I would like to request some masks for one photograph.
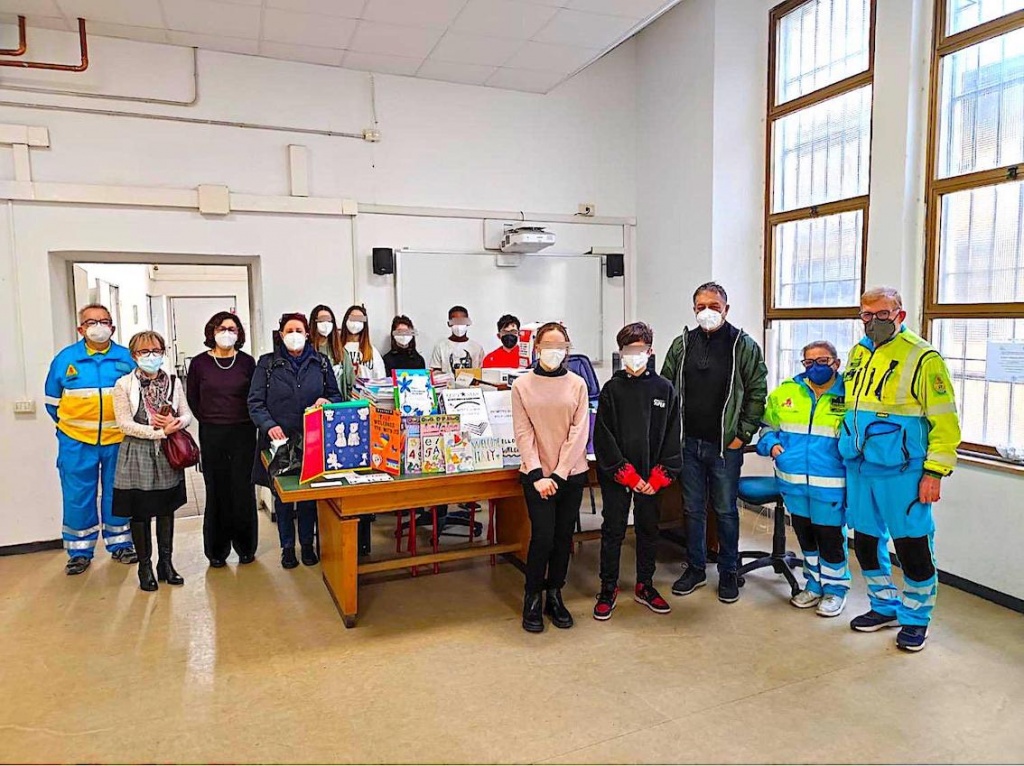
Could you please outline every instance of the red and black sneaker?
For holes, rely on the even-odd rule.
[[[650,583],[637,583],[634,597],[635,601],[646,606],[654,612],[660,614],[667,614],[671,612],[671,608],[668,603]]]
[[[594,620],[605,621],[610,618],[615,607],[619,590],[617,586],[603,586],[601,591],[597,597],[597,602],[594,608],[593,613]]]

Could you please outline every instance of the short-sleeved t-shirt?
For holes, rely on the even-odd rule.
[[[481,368],[485,350],[475,341],[469,339],[459,342],[453,342],[449,337],[439,342],[434,348],[430,362],[430,368],[454,375],[459,370],[464,369]]]

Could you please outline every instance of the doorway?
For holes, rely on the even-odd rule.
[[[185,379],[191,358],[206,351],[204,330],[208,320],[218,312],[226,311],[238,315],[235,295],[205,297],[199,296],[173,296],[168,298],[169,330],[168,344],[172,362],[179,376]]]

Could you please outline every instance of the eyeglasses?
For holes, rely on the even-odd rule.
[[[866,323],[876,318],[882,321],[886,321],[897,316],[901,310],[882,310],[877,312],[864,311],[860,312],[859,316],[862,321]]]
[[[99,320],[91,319],[87,319],[82,322],[82,326],[88,328],[96,326],[113,327],[113,322],[109,319]]]
[[[134,352],[134,356],[138,358],[151,358],[161,356],[165,353],[162,349],[145,349]]]
[[[816,364],[827,366],[831,366],[835,361],[835,359],[829,356],[824,356],[811,359],[804,359],[801,363],[804,368],[809,368]]]

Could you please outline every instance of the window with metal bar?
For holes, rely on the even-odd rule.
[[[767,170],[765,213],[765,320],[769,328],[768,363],[773,383],[797,373],[803,345],[815,340],[830,340],[844,358],[858,336],[857,312],[862,291],[867,239],[873,80],[875,0],[791,0],[772,9],[770,23]]]
[[[930,119],[925,301],[925,329],[939,351],[947,358],[957,395],[966,449],[992,453],[1002,444],[1024,446],[1024,375],[1018,381],[996,373],[990,359],[1005,344],[1019,345],[1024,352],[1024,0],[936,0]]]

